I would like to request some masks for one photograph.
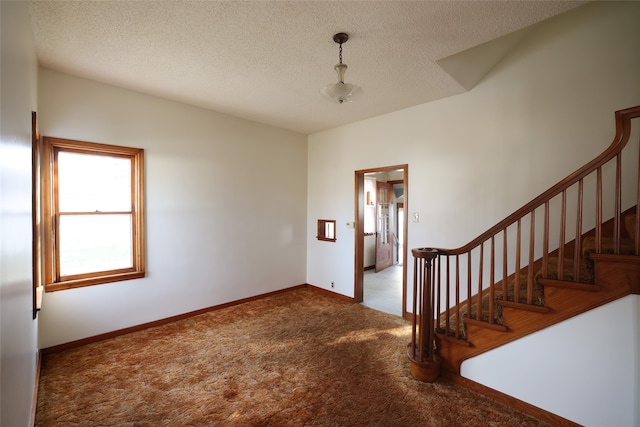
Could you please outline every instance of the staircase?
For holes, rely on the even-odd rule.
[[[416,337],[411,342],[426,344],[416,346],[417,350],[428,355],[435,340],[435,355],[444,370],[459,375],[461,364],[465,360],[602,305],[631,294],[640,294],[640,215],[636,212],[640,197],[639,148],[640,122],[640,110],[639,106],[616,112],[616,135],[610,146],[599,156],[466,245],[456,249],[428,248],[434,259],[423,270],[414,272],[420,283],[414,282],[414,311],[416,319],[432,318],[433,329],[418,327],[413,330],[424,336]],[[417,351],[410,345],[410,360],[415,355]]]

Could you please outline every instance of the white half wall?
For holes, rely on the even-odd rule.
[[[407,249],[426,246],[452,248],[463,245],[601,153],[611,142],[615,134],[614,111],[640,104],[640,2],[593,2],[541,23],[474,88],[466,93],[309,136],[307,251],[307,283],[328,289],[332,279],[337,283],[335,291],[354,297],[354,230],[338,227],[338,242],[327,245],[314,239],[315,219],[332,217],[340,224],[354,220],[354,171],[408,163],[409,177],[405,211],[408,216],[419,212],[419,222],[408,221]],[[566,357],[582,358],[586,364],[599,365],[603,362],[577,351]],[[558,380],[570,385],[580,384],[580,379],[567,375]],[[548,389],[531,384],[531,394],[549,394]],[[413,272],[413,261],[410,256],[407,265],[408,276]],[[358,108],[355,103],[339,107]],[[579,395],[581,391],[575,386],[571,389]]]
[[[304,135],[44,69],[40,69],[40,122],[42,135],[145,149],[147,270],[147,278],[48,293],[44,295],[40,326],[40,347],[44,348],[244,298],[303,284],[306,280],[306,179],[307,141]]]
[[[463,362],[461,372],[462,376],[527,402],[585,426],[640,426],[638,378],[640,372],[638,346],[640,331],[637,314],[640,307],[640,296],[631,295],[580,315],[538,332],[528,337],[508,344]]]
[[[2,1],[0,5],[1,25],[1,74],[0,176],[0,364],[0,426],[28,426],[30,422],[36,372],[37,336],[37,321],[33,319],[32,289],[32,271],[31,138],[31,113],[37,109],[37,64],[27,3]]]

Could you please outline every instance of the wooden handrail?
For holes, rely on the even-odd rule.
[[[472,250],[480,245],[519,220],[581,180],[615,157],[626,145],[630,137],[631,119],[640,117],[640,105],[615,112],[616,132],[614,139],[607,149],[596,158],[565,178],[501,221],[465,245],[455,249],[447,249],[437,248],[438,252],[443,255],[450,255],[463,254]]]
[[[623,184],[622,165],[622,153],[631,136],[631,120],[640,117],[640,106],[615,112],[616,133],[612,142],[601,154],[465,245],[455,249],[430,248],[430,254],[435,254],[433,261],[433,315],[437,320],[434,326],[438,335],[464,339],[463,323],[484,323],[487,327],[500,328],[501,319],[500,302],[544,306],[544,295],[539,278],[556,282],[593,283],[593,264],[588,254],[606,251],[622,254],[623,215],[628,216],[626,225],[628,237],[635,241],[633,250],[626,239],[624,253],[640,257],[640,216],[632,217],[640,199],[640,188],[632,197],[627,180]],[[583,215],[595,208],[595,226],[585,233]],[[635,205],[622,213],[623,193],[627,204],[630,198],[635,197]],[[559,204],[552,215],[555,235],[551,236],[551,204]],[[640,157],[636,162],[638,183],[640,181]],[[585,198],[585,180],[591,178],[589,190]],[[607,219],[603,214],[604,199],[608,202]],[[537,217],[544,226],[537,231]],[[417,314],[432,315],[418,308]],[[568,216],[567,207],[571,202],[571,212]],[[608,165],[615,169],[609,175]],[[466,265],[462,260],[465,253],[467,258]],[[427,291],[416,289],[418,293]]]

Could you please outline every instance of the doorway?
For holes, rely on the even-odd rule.
[[[368,287],[371,280],[386,292],[392,292],[389,287],[396,283],[399,289],[393,292],[400,293],[400,298],[395,298],[393,313],[407,317],[406,302],[406,261],[407,257],[406,242],[408,225],[405,210],[408,205],[408,164],[355,171],[356,186],[355,197],[356,214],[355,267],[354,294],[356,302],[361,303],[366,301],[365,288],[365,268]],[[365,260],[371,258],[369,254],[371,243],[365,244],[365,239],[375,239],[375,246],[383,245],[388,243],[386,256],[391,256],[393,261],[387,267],[370,269]],[[389,199],[382,199],[382,204],[378,203],[378,194],[373,195],[370,182],[373,176],[377,180],[386,182],[389,193]],[[375,226],[375,230],[371,224],[372,215]],[[385,288],[385,283],[390,284]]]

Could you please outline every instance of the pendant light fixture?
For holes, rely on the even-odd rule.
[[[333,102],[340,104],[351,102],[359,98],[362,94],[362,89],[356,85],[344,82],[344,76],[348,66],[342,62],[342,44],[347,42],[349,36],[345,33],[338,33],[333,36],[334,42],[339,44],[339,63],[334,68],[338,75],[338,83],[334,84],[328,84],[319,91],[323,96]]]

